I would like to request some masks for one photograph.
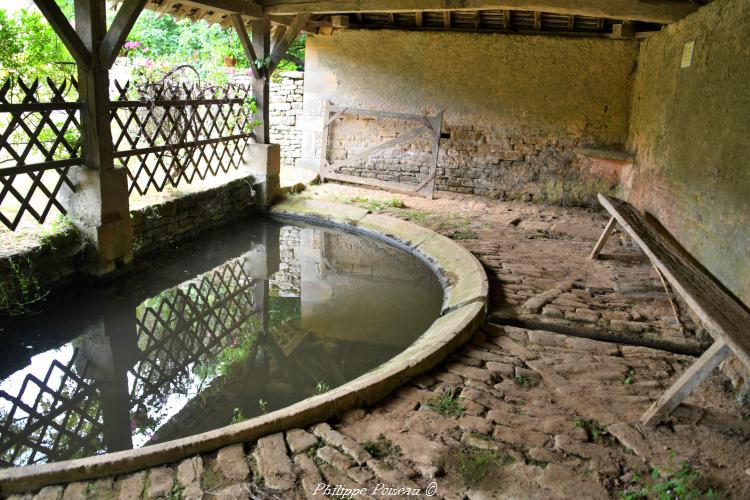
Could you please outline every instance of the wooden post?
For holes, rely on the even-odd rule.
[[[269,110],[270,88],[270,74],[268,65],[270,64],[269,58],[271,53],[270,22],[265,19],[257,19],[252,21],[252,41],[255,53],[264,63],[262,70],[262,77],[253,79],[252,89],[257,108],[256,118],[260,120],[261,124],[254,129],[256,143],[261,144],[270,144],[270,120]]]
[[[721,362],[729,356],[731,349],[721,340],[716,340],[702,356],[689,367],[667,391],[646,411],[641,420],[644,426],[650,427],[658,424],[661,419],[671,413]]]
[[[86,253],[90,257],[83,265],[83,271],[93,275],[102,276],[124,266],[132,261],[132,230],[130,220],[126,169],[114,165],[110,115],[108,56],[101,52],[114,50],[102,46],[107,33],[106,20],[106,6],[104,0],[75,0],[75,31],[91,57],[89,65],[78,64],[79,95],[83,104],[81,119],[83,150],[86,161],[85,167],[72,167],[68,175],[76,187],[74,191],[66,191],[62,193],[63,202],[74,224],[86,236],[93,251]],[[127,23],[118,22],[118,38],[126,31],[135,13],[130,11]],[[136,12],[141,2],[130,1]]]

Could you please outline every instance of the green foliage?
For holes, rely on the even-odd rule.
[[[701,485],[705,482],[698,470],[685,461],[679,461],[674,468],[661,471],[656,468],[652,469],[650,476],[646,481],[635,473],[631,478],[629,487],[619,495],[624,500],[638,500],[656,498],[663,500],[680,500],[696,498],[711,499],[716,499],[721,497],[713,488]]]
[[[377,459],[381,459],[389,457],[396,457],[401,454],[401,450],[400,446],[396,445],[382,434],[380,434],[375,442],[368,440],[362,443],[363,448],[375,458]]]
[[[586,431],[588,438],[589,442],[595,442],[599,440],[603,435],[607,434],[606,429],[600,424],[594,420],[590,420],[577,416],[573,422],[574,426],[582,428]]]
[[[268,402],[261,398],[258,401],[259,410],[260,414],[267,414],[269,410],[268,403]]]
[[[436,413],[445,416],[461,416],[465,410],[464,406],[459,402],[462,398],[449,395],[442,395],[425,404]]]
[[[236,57],[238,69],[248,69],[250,65],[234,29],[216,24],[210,25],[204,21],[193,22],[188,19],[178,20],[168,15],[161,15],[145,9],[139,16],[128,36],[128,42],[140,42],[141,46],[129,54],[151,59],[148,67],[139,69],[139,73],[152,73],[163,74],[165,70],[178,64],[189,63],[197,68],[202,79],[214,81],[218,78],[225,78],[225,73],[216,69],[224,67],[224,56]],[[20,9],[14,14],[0,8],[0,79],[9,76],[60,77],[75,71],[72,57],[41,13],[35,9]],[[305,42],[304,34],[294,42],[288,52],[304,60]],[[56,0],[69,20],[74,21],[73,0]],[[284,60],[276,67],[279,72],[299,69],[295,63]],[[112,20],[116,12],[108,11],[108,22]]]
[[[51,77],[57,79],[71,72],[75,68],[65,63],[72,63],[73,59],[59,38],[40,12],[34,9],[20,9],[12,14],[0,8],[0,79],[4,79],[9,76],[18,77],[18,76]],[[72,12],[73,0],[62,0],[63,11]]]
[[[247,418],[243,413],[242,409],[240,408],[235,407],[233,411],[233,414],[231,422],[233,424],[243,422],[243,421],[247,420]]]

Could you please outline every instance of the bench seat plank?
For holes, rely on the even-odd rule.
[[[641,248],[695,313],[700,318],[708,332],[717,340],[727,344],[745,366],[750,367],[750,312],[737,300],[726,291],[697,263],[681,248],[662,234],[660,230],[645,219],[634,206],[627,202],[610,196],[598,194],[599,201]]]

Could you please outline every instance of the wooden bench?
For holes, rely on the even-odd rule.
[[[678,407],[699,383],[704,379],[725,359],[733,352],[744,365],[750,367],[750,312],[712,277],[653,219],[643,215],[631,204],[614,197],[598,194],[599,201],[612,216],[591,254],[591,259],[596,259],[617,222],[636,241],[655,267],[700,319],[715,341],[643,415],[641,421],[646,426],[656,425]]]

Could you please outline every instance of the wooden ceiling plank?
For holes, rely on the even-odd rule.
[[[321,14],[390,12],[394,13],[422,11],[467,11],[492,9],[536,11],[568,15],[576,15],[667,24],[680,19],[700,8],[697,4],[684,0],[664,0],[657,2],[650,0],[572,0],[563,3],[558,0],[362,0],[272,1],[266,0],[264,11],[268,14],[277,14],[286,15],[302,13]]]

